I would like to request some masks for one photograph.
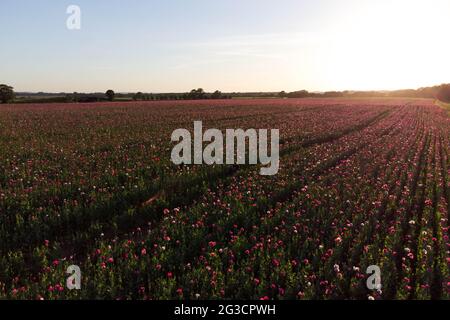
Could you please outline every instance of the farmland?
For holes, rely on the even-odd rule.
[[[353,299],[450,299],[450,252],[449,229],[450,191],[450,118],[432,99],[258,99],[205,101],[169,101],[80,104],[34,104],[0,106],[0,294],[1,299]],[[280,130],[280,167],[277,176],[261,176],[257,167],[249,165],[175,166],[170,160],[172,131],[179,128],[190,128],[197,119],[207,128],[274,128]],[[78,264],[82,273],[82,290],[66,289],[66,268]],[[374,292],[366,287],[366,268],[372,265],[380,266],[382,289]]]

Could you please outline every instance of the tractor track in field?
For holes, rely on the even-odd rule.
[[[411,249],[415,256],[411,263],[411,277],[410,281],[412,289],[409,295],[409,300],[415,300],[415,291],[417,280],[417,266],[418,248],[421,228],[417,228],[413,234],[413,240],[412,244]],[[419,207],[417,211],[417,223],[422,225],[422,220],[424,208],[424,204],[426,196],[427,183],[429,182],[428,173],[428,163],[426,163],[424,167],[424,174],[423,185],[420,196],[419,201]],[[436,138],[435,136],[432,143],[430,140],[430,145],[432,150],[427,157],[430,157],[432,164],[432,169],[435,169]],[[433,204],[433,216],[435,216],[437,205],[435,182],[434,180],[435,178],[434,172],[432,172],[433,176],[433,185],[434,189],[433,191],[434,195]]]
[[[406,173],[399,169],[394,180],[399,180],[401,185],[397,187],[395,184],[389,185],[389,190],[384,197],[381,205],[377,212],[376,216],[371,217],[373,221],[384,219],[390,220],[393,216],[391,211],[399,206],[401,193],[407,181],[407,177]],[[374,221],[370,226],[372,226],[368,235],[365,236],[366,240],[357,243],[360,244],[358,249],[352,248],[350,241],[348,244],[348,248],[343,250],[343,260],[346,261],[346,257],[351,256],[350,262],[347,262],[350,265],[355,266],[359,265],[364,246],[376,231],[373,225]],[[417,152],[419,144],[419,139],[415,139],[414,143],[409,153],[406,153],[402,161],[403,164]],[[388,212],[387,209],[389,195],[393,193],[396,188],[398,189],[396,196],[395,205]],[[361,235],[360,232],[360,226],[359,221],[352,224],[356,227],[356,232],[353,232],[352,240]],[[387,230],[381,230],[379,239],[377,241],[378,244],[383,243],[387,234]],[[350,292],[351,276],[349,276],[345,287],[346,292]],[[395,150],[395,145],[392,149],[387,152],[389,161],[393,156],[390,151]],[[389,177],[393,174],[391,171],[385,180],[389,180]],[[417,127],[415,135],[418,135],[419,128]],[[375,256],[374,258],[375,262],[377,259]],[[343,243],[345,247],[345,239]]]
[[[397,283],[402,283],[402,278],[404,277],[404,273],[402,265],[402,259],[406,256],[404,248],[405,248],[406,236],[410,230],[409,222],[417,215],[420,219],[423,211],[423,206],[425,194],[425,188],[427,181],[427,160],[429,156],[428,151],[430,143],[430,133],[427,131],[425,138],[425,142],[419,156],[419,165],[413,177],[413,182],[410,189],[413,200],[408,208],[401,224],[400,242],[397,244],[396,249],[397,254],[395,262],[397,271]],[[394,290],[393,294],[395,297],[399,289],[398,287]],[[417,254],[415,250],[413,254]]]
[[[448,216],[447,217],[450,222],[450,192],[449,188],[450,178],[447,173],[447,167],[448,155],[447,151],[443,146],[443,137],[441,136],[439,140],[439,150],[441,162],[441,173],[443,180],[443,192],[446,199]]]
[[[361,131],[379,121],[385,118],[390,114],[390,110],[386,110],[362,123],[358,124],[358,125],[346,128],[340,131],[331,133],[326,135],[314,138],[307,139],[295,146],[284,148],[280,153],[281,156],[294,152],[298,150],[310,147],[315,145],[332,142],[341,138],[354,132]],[[280,141],[280,145],[281,145],[299,138],[300,137],[292,137]]]

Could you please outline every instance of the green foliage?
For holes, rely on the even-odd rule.
[[[113,101],[115,96],[115,92],[113,90],[109,89],[110,90],[107,90],[105,94],[107,98],[109,101]]]
[[[7,103],[14,99],[15,95],[14,92],[13,87],[4,84],[0,84],[0,101],[3,103]]]
[[[449,103],[450,101],[450,84],[445,84],[447,85],[441,85],[437,93],[437,98],[442,101],[445,102]]]

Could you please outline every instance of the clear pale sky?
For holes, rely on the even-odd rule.
[[[303,89],[314,91],[354,89],[388,89],[413,88],[450,82],[450,0],[444,0],[169,0],[57,0],[0,0],[0,82],[14,86],[16,91],[81,92],[104,91],[109,88],[123,92],[183,92],[200,86],[209,91],[217,89],[224,91],[291,91]],[[81,30],[71,31],[66,28],[67,7],[73,4],[81,7]]]

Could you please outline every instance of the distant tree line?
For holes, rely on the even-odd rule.
[[[346,93],[342,92],[333,91],[325,92],[321,93],[309,92],[305,90],[301,90],[299,91],[291,92],[287,93],[283,91],[279,93],[279,97],[286,98],[327,98],[344,97]]]
[[[151,101],[174,100],[190,100],[213,99],[230,99],[234,96],[231,94],[224,94],[218,90],[210,93],[205,91],[201,88],[191,90],[190,92],[182,93],[145,93],[141,92],[131,93],[117,93],[110,89],[103,93],[82,93],[74,92],[69,94],[67,93],[47,93],[43,92],[33,93],[18,93],[17,99],[14,99],[14,93],[12,88],[2,84],[1,95],[5,98],[0,98],[2,102],[27,103],[68,103],[72,102],[85,103],[97,102],[116,101]]]
[[[189,92],[183,93],[145,93],[141,92],[133,93],[116,93],[110,89],[103,93],[79,93],[75,92],[71,94],[63,93],[46,93],[42,92],[34,93],[19,93],[16,95],[12,87],[4,84],[0,84],[0,102],[5,103],[13,102],[16,103],[59,103],[78,102],[83,103],[109,101],[151,101],[174,100],[193,100],[216,99],[247,98],[326,98],[349,97],[363,98],[378,97],[431,98],[438,99],[445,102],[450,102],[450,84],[443,84],[438,86],[421,88],[416,90],[412,89],[389,91],[344,91],[310,92],[303,90],[288,92],[282,91],[278,93],[274,92],[234,92],[225,94],[218,90],[210,93],[206,92],[201,88],[193,89]]]
[[[438,86],[420,88],[416,90],[412,89],[389,91],[332,91],[320,93],[303,90],[286,93],[285,91],[281,91],[277,96],[284,98],[325,98],[348,97],[370,98],[371,97],[394,97],[417,98],[432,98],[447,102],[450,102],[450,84],[443,84]]]
[[[106,99],[110,101],[116,100],[122,100],[131,99],[135,101],[142,101],[165,100],[192,100],[215,99],[230,99],[231,95],[222,94],[222,91],[217,90],[212,93],[205,92],[201,87],[197,89],[193,89],[187,93],[148,93],[138,92],[134,94],[115,94],[113,90],[108,90],[105,94]]]

